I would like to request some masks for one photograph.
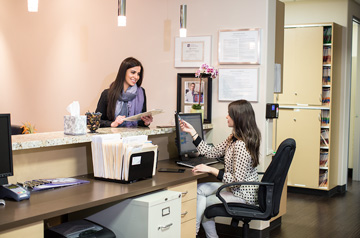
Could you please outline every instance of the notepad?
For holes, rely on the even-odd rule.
[[[146,116],[152,115],[153,116],[164,112],[163,111],[162,109],[152,109],[152,110],[142,113],[132,116],[125,118],[124,121],[136,121],[141,120],[141,117]]]

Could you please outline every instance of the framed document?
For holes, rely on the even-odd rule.
[[[200,67],[204,63],[210,64],[211,58],[211,36],[204,36],[202,37],[177,37],[175,40],[175,67]]]
[[[190,108],[191,110],[193,104],[198,104],[200,99],[200,104],[204,110],[204,123],[211,123],[211,112],[212,92],[211,94],[212,88],[212,81],[211,77],[202,77],[201,90],[200,89],[200,80],[197,76],[196,78],[194,73],[179,73],[177,77],[177,112],[190,113]]]
[[[252,69],[246,68],[248,69],[219,69],[219,87],[218,85],[219,91],[218,95],[219,97],[219,101],[233,101],[243,99],[254,102],[258,101],[258,93],[259,69],[255,68],[250,68]]]
[[[218,56],[219,64],[260,64],[260,39],[261,35],[260,29],[254,29],[227,30],[220,31],[219,35]]]

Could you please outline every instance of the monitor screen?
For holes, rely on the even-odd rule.
[[[201,113],[181,113],[179,114],[175,114],[176,133],[177,137],[177,144],[179,155],[182,158],[190,156],[190,157],[194,156],[192,155],[197,152],[195,145],[193,144],[193,140],[190,134],[185,132],[181,131],[178,118],[180,117],[183,120],[191,124],[194,128],[200,137],[203,138],[203,127]]]
[[[13,175],[13,167],[12,152],[11,131],[10,114],[0,114],[0,185],[9,183],[8,182],[7,177]]]

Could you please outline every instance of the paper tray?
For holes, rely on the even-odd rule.
[[[155,161],[157,161],[157,158],[155,158],[155,152],[153,151],[146,151],[148,152],[135,153],[130,156],[130,160],[129,164],[131,165],[128,172],[129,173],[128,178],[128,180],[124,180],[112,179],[101,177],[94,177],[94,178],[99,180],[115,182],[122,183],[131,183],[149,178],[152,178],[154,165]],[[138,157],[141,157],[141,164],[136,161]]]

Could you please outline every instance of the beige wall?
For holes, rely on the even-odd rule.
[[[55,131],[63,131],[63,115],[67,114],[66,106],[75,100],[80,102],[82,114],[89,110],[94,112],[100,94],[114,79],[121,61],[128,56],[134,56],[144,64],[145,74],[143,86],[147,91],[148,109],[161,108],[166,111],[163,115],[155,117],[153,126],[173,123],[173,114],[176,109],[176,89],[177,73],[194,73],[197,68],[174,68],[174,41],[179,35],[179,1],[161,0],[146,1],[134,0],[127,2],[127,27],[117,27],[117,0],[62,0],[40,1],[38,13],[27,13],[26,0],[0,0],[0,96],[0,112],[11,112],[13,124],[21,124],[28,121],[36,125],[38,132]],[[269,137],[265,129],[265,104],[272,101],[274,54],[275,0],[228,0],[224,1],[212,0],[185,1],[180,2],[188,5],[188,36],[203,36],[210,35],[212,39],[212,64],[218,68],[217,55],[218,31],[224,29],[261,28],[261,64],[257,66],[260,70],[259,83],[259,98],[257,103],[253,103],[256,113],[259,126],[264,138]],[[217,101],[217,78],[213,83],[213,95],[212,105],[214,130],[207,136],[210,141],[217,143],[227,137],[231,130],[226,127],[227,102]],[[249,66],[225,65],[221,68],[240,68]],[[266,152],[263,145],[262,153],[265,158]]]

